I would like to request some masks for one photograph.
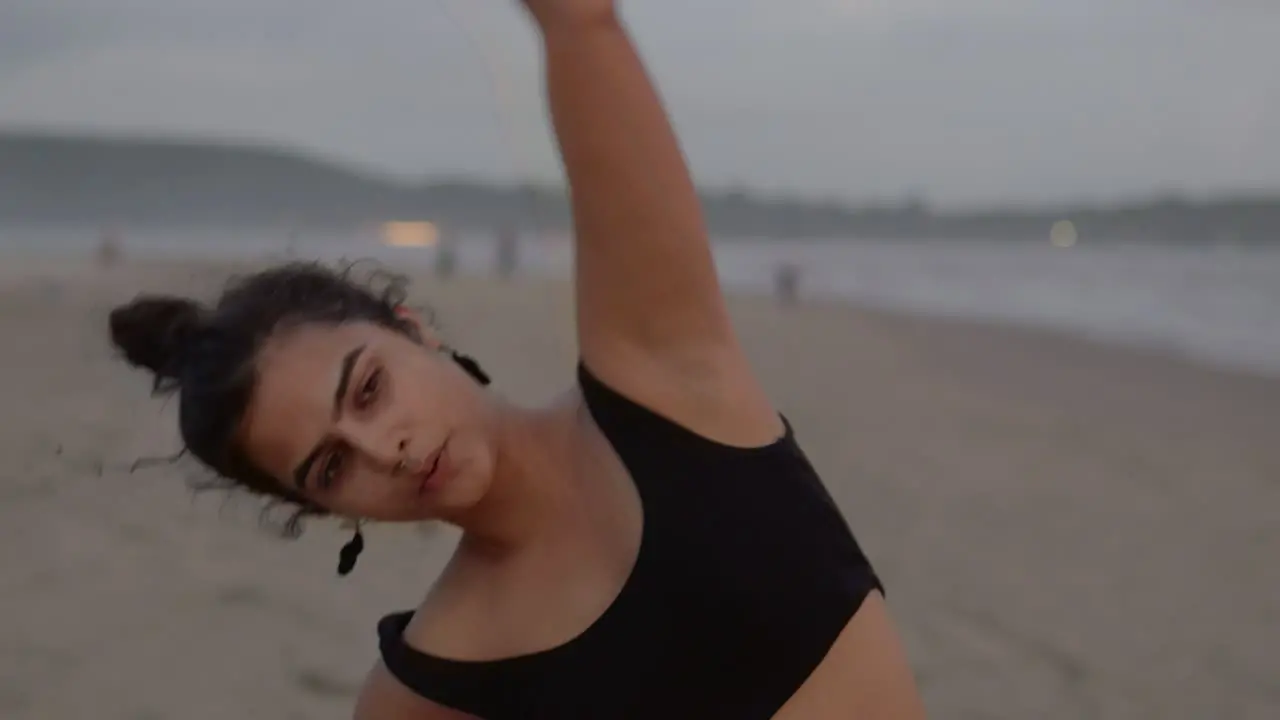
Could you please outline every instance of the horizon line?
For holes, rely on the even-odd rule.
[[[567,194],[567,183],[543,178],[499,178],[472,171],[405,174],[315,146],[262,136],[231,133],[222,134],[166,129],[137,130],[72,125],[45,126],[0,123],[0,138],[7,136],[69,141],[95,141],[265,152],[325,166],[369,180],[419,188],[426,186],[467,186],[501,190],[549,190],[560,196]],[[743,183],[710,185],[697,182],[698,193],[722,198],[742,194],[756,201],[811,206],[835,206],[851,212],[905,207],[919,202],[926,212],[953,215],[1017,214],[1074,211],[1101,211],[1158,205],[1176,202],[1197,205],[1280,202],[1280,187],[1268,189],[1239,187],[1199,193],[1168,187],[1115,195],[1107,199],[1080,198],[1041,202],[977,203],[940,203],[927,197],[904,193],[892,198],[847,199],[816,193],[790,193],[756,187]]]

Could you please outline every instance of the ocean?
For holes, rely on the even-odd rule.
[[[726,287],[770,293],[778,267],[788,263],[798,270],[801,296],[843,298],[874,307],[1057,329],[1107,341],[1159,347],[1215,365],[1271,375],[1280,374],[1280,245],[1232,244],[1177,245],[1144,242],[1090,243],[1086,238],[1068,248],[1043,241],[1025,241],[828,239],[824,240],[726,238],[715,241],[716,264]],[[260,256],[335,259],[373,258],[388,264],[433,265],[438,251],[432,247],[386,247],[376,231],[289,231],[278,228],[154,228],[120,230],[124,251],[198,257],[233,258]],[[102,235],[100,227],[0,224],[0,249],[80,254],[92,252]],[[565,238],[523,237],[519,249],[520,273],[565,278],[572,264],[571,245]],[[457,268],[468,273],[494,272],[498,246],[493,236],[473,235],[456,238]]]

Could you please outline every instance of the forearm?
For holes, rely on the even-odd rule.
[[[686,232],[702,232],[701,219],[695,189],[676,138],[657,93],[633,45],[619,20],[545,25],[543,34],[546,59],[547,85],[551,116],[580,220],[588,224],[624,217],[629,221],[647,224],[673,218],[688,218]]]
[[[580,290],[596,304],[619,302],[633,306],[599,310],[615,322],[629,315],[643,325],[658,323],[690,324],[685,333],[661,332],[666,336],[721,332],[726,326],[719,308],[718,285],[697,193],[666,111],[625,29],[615,16],[587,21],[542,22],[550,112],[570,186],[578,249]],[[644,274],[646,283],[627,290],[594,291],[590,285],[630,280]],[[639,320],[635,306],[660,297],[665,300]],[[678,318],[669,313],[653,312],[662,308],[683,309]]]

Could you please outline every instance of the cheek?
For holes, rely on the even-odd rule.
[[[411,406],[405,410],[420,424],[436,425],[447,424],[464,408],[468,398],[464,389],[445,365],[434,356],[425,353],[407,367],[403,379],[403,393],[398,393],[395,399],[408,401]]]
[[[460,432],[451,441],[451,461],[455,464],[457,475],[455,481],[445,494],[449,496],[449,500],[455,504],[468,505],[478,501],[487,493],[494,469],[494,456],[491,447],[483,435],[475,432]]]
[[[345,478],[340,487],[326,498],[324,504],[337,513],[377,518],[392,518],[396,513],[415,492],[413,481],[406,477],[394,478],[380,470],[368,467],[362,467],[352,472]]]

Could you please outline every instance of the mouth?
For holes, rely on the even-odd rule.
[[[427,458],[424,463],[425,470],[421,475],[419,494],[424,494],[438,484],[445,474],[443,471],[446,467],[446,451],[448,443],[447,438],[432,455]]]

